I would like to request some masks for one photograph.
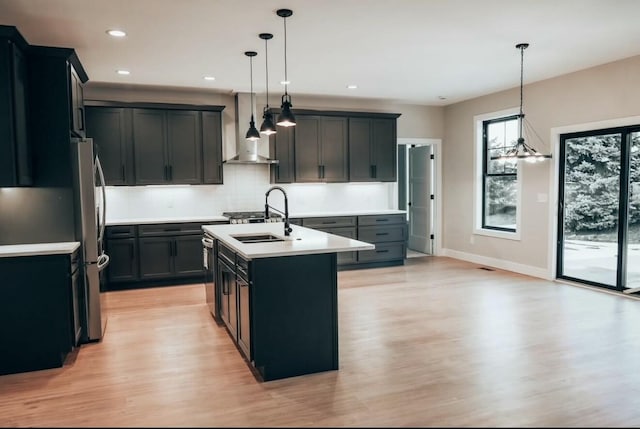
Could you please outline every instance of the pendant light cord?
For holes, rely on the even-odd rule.
[[[268,73],[268,46],[267,48],[268,43],[268,39],[265,38],[265,61],[266,81],[266,103],[265,110],[269,110],[269,95],[268,84],[269,80]]]
[[[286,21],[286,17],[283,18],[284,24],[284,56],[285,76],[285,95],[288,95],[287,91],[288,87],[287,66],[287,42]]]
[[[520,118],[519,131],[519,137],[522,138],[523,134],[523,123],[524,119],[523,108],[523,53],[526,46],[520,46],[521,55],[520,74],[520,109],[519,114]]]
[[[253,86],[252,67],[252,61],[253,57],[251,55],[250,58],[250,78],[251,86],[250,84],[251,92],[251,108],[252,110],[251,117],[252,123],[254,120],[254,112],[253,114],[254,106],[254,101]]]

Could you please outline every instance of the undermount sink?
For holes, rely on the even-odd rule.
[[[243,243],[260,243],[275,242],[286,241],[282,238],[268,233],[262,233],[264,234],[244,235],[231,235],[231,237]]]

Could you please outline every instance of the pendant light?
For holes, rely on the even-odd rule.
[[[529,47],[529,43],[518,43],[515,47],[520,50],[521,59],[520,68],[520,107],[518,116],[519,120],[519,127],[518,138],[516,144],[501,155],[491,157],[491,160],[498,160],[502,161],[523,159],[528,162],[536,162],[551,158],[552,154],[542,154],[530,145],[526,143],[523,132],[523,126],[529,136],[535,135],[542,143],[542,140],[525,118],[523,111],[523,54],[525,49]]]
[[[254,109],[254,96],[253,89],[252,66],[252,61],[253,57],[257,55],[257,52],[253,51],[246,51],[245,55],[249,57],[250,61],[250,68],[251,90],[251,108],[252,114],[251,112],[250,126],[246,134],[246,139],[252,141],[258,140],[261,136],[255,126],[254,115],[253,113]]]
[[[263,122],[260,128],[260,133],[264,134],[268,136],[276,133],[276,128],[273,122],[273,117],[270,111],[269,104],[269,97],[268,84],[269,80],[268,71],[268,57],[267,42],[274,36],[269,33],[262,33],[258,36],[265,41],[265,63],[266,85],[266,104],[263,111]]]
[[[278,9],[276,13],[279,16],[283,18],[284,24],[284,55],[285,77],[285,92],[282,98],[281,111],[278,117],[277,125],[288,127],[296,125],[296,121],[291,109],[292,105],[291,102],[291,98],[287,91],[288,87],[287,66],[287,53],[286,44],[287,40],[286,33],[286,18],[292,16],[293,12],[289,9]]]

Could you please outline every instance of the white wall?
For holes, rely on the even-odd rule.
[[[555,160],[539,164],[521,163],[522,196],[520,240],[510,240],[473,234],[474,140],[474,116],[519,106],[519,88],[508,90],[445,107],[445,119],[443,151],[443,174],[444,248],[449,250],[449,255],[544,277],[553,277],[552,243],[556,224],[557,190],[553,179],[557,173]],[[545,153],[555,147],[555,142],[550,139],[555,128],[640,115],[640,55],[623,60],[530,84],[524,86],[524,110],[527,118],[544,142],[533,145]]]

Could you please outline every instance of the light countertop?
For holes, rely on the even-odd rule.
[[[66,254],[70,254],[80,247],[81,243],[79,242],[57,242],[53,243],[42,243],[30,244],[8,245],[0,245],[0,257],[10,257],[33,256],[47,255]]]
[[[284,223],[229,224],[221,225],[203,225],[203,230],[235,250],[246,259],[252,259],[285,256],[367,250],[376,249],[373,244],[343,237],[296,225],[291,225],[292,231],[289,237],[284,236]],[[231,236],[236,235],[248,235],[267,233],[286,239],[284,241],[261,243],[243,243]]]
[[[383,209],[381,210],[367,210],[345,211],[337,211],[315,212],[298,212],[290,213],[288,217],[292,218],[322,217],[337,216],[352,216],[375,215],[405,214],[407,212],[403,210],[389,209]]]
[[[131,225],[150,224],[167,223],[201,222],[203,223],[220,221],[225,222],[229,220],[226,216],[215,216],[187,216],[165,217],[128,218],[126,219],[107,219],[106,226]]]

